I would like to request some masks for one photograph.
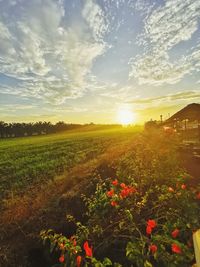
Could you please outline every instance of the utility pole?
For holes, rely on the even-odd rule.
[[[160,115],[160,121],[162,125],[163,119],[163,115]]]

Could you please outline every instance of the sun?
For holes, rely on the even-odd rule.
[[[120,124],[125,125],[133,124],[134,123],[136,119],[136,115],[132,110],[124,108],[120,108],[122,109],[119,109],[117,116],[117,119]]]

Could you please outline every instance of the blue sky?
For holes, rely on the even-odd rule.
[[[128,109],[135,113],[137,123],[145,121],[151,118],[158,119],[162,113],[164,118],[192,102],[200,103],[200,0],[194,0],[32,0],[0,0],[0,120],[10,121],[29,121],[48,120],[54,122],[60,120],[79,123],[93,122],[100,123],[117,123],[117,114],[120,109]]]

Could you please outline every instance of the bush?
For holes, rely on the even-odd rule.
[[[200,194],[198,188],[193,188],[190,181],[191,177],[178,167],[175,149],[176,145],[169,146],[169,140],[162,136],[153,143],[150,137],[146,143],[147,136],[143,136],[138,140],[134,150],[123,156],[118,164],[116,177],[112,179],[108,178],[103,180],[100,179],[92,196],[84,196],[83,199],[87,208],[87,221],[84,225],[70,216],[67,218],[76,224],[76,231],[72,237],[66,237],[55,233],[51,230],[41,232],[41,236],[51,255],[57,253],[57,266],[144,266],[148,267],[153,266],[171,267],[179,266],[183,267],[190,266],[194,261],[194,253],[192,241],[192,233],[198,229],[200,222],[199,214],[200,212]],[[170,144],[176,144],[175,141]]]

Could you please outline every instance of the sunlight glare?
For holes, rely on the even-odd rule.
[[[121,108],[123,109],[119,109],[118,114],[118,120],[120,124],[125,125],[133,124],[134,123],[136,118],[134,117],[136,117],[134,112],[133,112],[129,109]]]

